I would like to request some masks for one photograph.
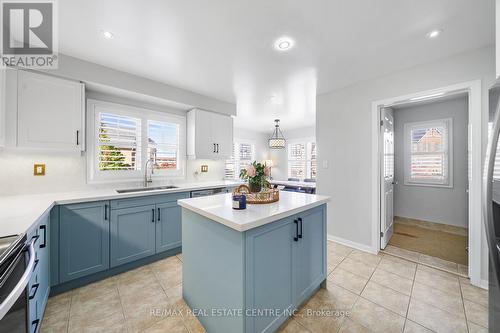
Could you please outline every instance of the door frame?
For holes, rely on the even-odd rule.
[[[474,80],[430,90],[421,91],[405,95],[376,101],[372,103],[372,182],[371,186],[372,198],[372,251],[377,254],[380,249],[381,201],[380,188],[381,184],[380,133],[381,107],[385,107],[408,101],[412,98],[441,93],[458,92],[468,92],[468,123],[470,154],[469,159],[469,179],[468,222],[469,270],[468,274],[473,285],[482,286],[481,276],[482,220],[481,192],[482,184],[482,121],[481,80]]]

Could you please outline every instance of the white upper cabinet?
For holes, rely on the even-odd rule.
[[[85,150],[84,139],[84,87],[82,83],[26,71],[18,70],[17,101],[17,146],[21,147],[74,151],[81,151]]]
[[[3,148],[5,145],[5,139],[6,133],[5,135],[6,125],[6,98],[5,100],[6,95],[5,91],[6,83],[6,68],[4,67],[5,68],[0,68],[0,148]]]
[[[496,0],[495,4],[496,8],[495,10],[496,12],[496,20],[495,18],[496,24],[496,29],[495,27],[496,33],[496,62],[496,78],[499,79],[500,77],[500,0]]]
[[[198,109],[194,109],[188,112],[187,119],[187,154],[189,158],[206,159],[226,159],[230,157],[232,152],[233,136],[233,119],[229,116]]]

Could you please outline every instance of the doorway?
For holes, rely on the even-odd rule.
[[[480,82],[476,81],[394,98],[373,103],[374,118],[377,122],[376,141],[373,151],[376,164],[376,198],[374,210],[378,215],[374,224],[377,238],[374,237],[375,249],[464,276],[470,276],[473,284],[480,285],[481,217],[480,197],[481,179],[481,127]],[[457,110],[461,104],[465,110],[460,114],[433,114],[425,109]]]

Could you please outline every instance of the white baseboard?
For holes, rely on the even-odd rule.
[[[377,254],[377,252],[373,250],[373,248],[364,244],[353,242],[349,240],[338,237],[328,234],[327,233],[327,238],[328,240],[336,242],[340,244],[354,248],[358,250],[374,254]]]
[[[489,288],[489,284],[488,280],[481,279],[478,287],[488,290]]]

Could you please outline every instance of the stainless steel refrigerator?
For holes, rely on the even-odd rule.
[[[500,83],[499,83],[490,89],[489,94],[489,137],[485,164],[484,177],[484,187],[483,200],[485,216],[486,233],[488,242],[489,252],[489,332],[500,332],[500,148],[499,144],[500,122]]]

